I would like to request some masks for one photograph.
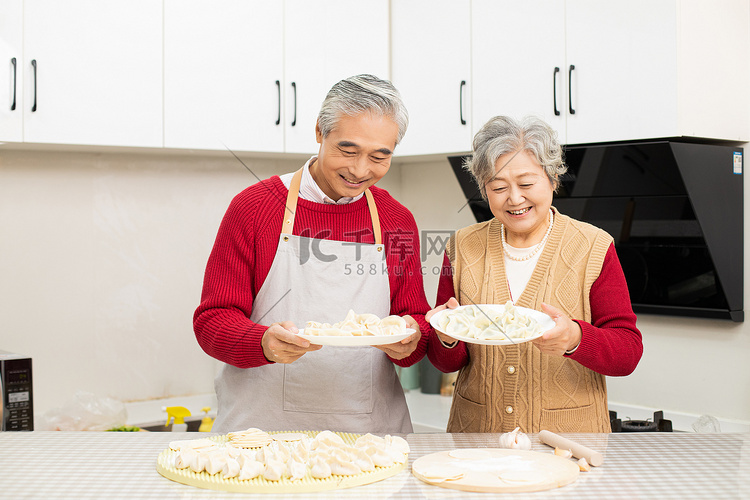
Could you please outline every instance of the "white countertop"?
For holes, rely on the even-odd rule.
[[[257,498],[270,499],[283,497],[275,494],[256,495],[200,489],[175,482],[160,475],[156,469],[157,456],[175,439],[190,439],[206,435],[197,433],[125,432],[35,432],[0,432],[0,494],[1,498],[64,499],[98,498],[115,499],[180,499],[216,498],[220,499]],[[615,434],[564,434],[568,438],[602,453],[605,457],[602,465],[580,475],[573,484],[545,492],[511,494],[514,500],[530,500],[548,497],[579,500],[622,499],[685,499],[750,498],[750,434],[644,433],[619,433]],[[497,447],[499,434],[407,434],[411,450],[407,468],[394,476],[379,482],[352,488],[300,495],[294,498],[474,498],[486,500],[488,494],[459,492],[422,483],[410,473],[414,459],[436,452],[461,448]],[[536,434],[529,434],[534,451],[551,453],[551,448],[540,443]]]

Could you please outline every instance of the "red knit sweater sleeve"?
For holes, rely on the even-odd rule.
[[[453,348],[446,348],[440,341],[437,335],[433,333],[430,337],[427,355],[431,363],[442,372],[450,373],[458,370],[467,364],[469,359],[468,351],[464,342],[458,342]],[[452,268],[447,254],[445,254],[437,291],[436,306],[444,304],[451,298],[455,296],[453,283]]]
[[[576,319],[582,330],[582,337],[580,345],[570,357],[589,369],[608,376],[626,376],[634,371],[642,355],[643,350],[641,333],[636,326],[636,315],[633,313],[626,281],[613,244],[608,249],[600,275],[592,286],[590,293],[590,302],[592,318],[591,324]]]
[[[232,201],[221,222],[215,242],[206,266],[201,301],[194,315],[194,330],[198,343],[207,354],[219,360],[240,368],[248,368],[269,364],[262,351],[261,340],[268,326],[255,323],[250,320],[254,297],[268,272],[271,264],[262,257],[275,253],[275,248],[263,248],[263,229],[267,227],[281,228],[284,200],[278,198],[270,181],[261,181],[236,196]],[[269,214],[279,213],[277,220]]]

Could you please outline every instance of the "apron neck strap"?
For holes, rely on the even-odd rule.
[[[293,230],[295,215],[304,166],[293,175],[286,200],[284,218],[281,233],[291,235]],[[376,245],[382,245],[382,235],[377,208],[372,194],[370,190],[366,188],[365,193],[371,218],[375,242]]]
[[[372,194],[369,188],[365,190],[365,194],[367,201],[371,217],[374,234],[375,244],[380,246],[382,243],[382,235],[377,208]]]

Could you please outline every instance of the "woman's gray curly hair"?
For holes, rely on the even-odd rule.
[[[557,139],[557,133],[545,121],[533,116],[528,116],[519,121],[507,116],[496,116],[488,121],[475,135],[473,143],[473,156],[464,161],[464,168],[471,173],[480,188],[482,196],[486,201],[486,185],[496,174],[496,165],[498,158],[506,154],[524,150],[531,152],[547,175],[555,191],[559,186],[559,177],[566,172],[567,167],[564,163],[562,155],[562,149]]]
[[[335,127],[341,115],[354,116],[363,112],[373,112],[393,119],[398,127],[398,134],[396,144],[400,143],[408,126],[408,113],[399,93],[390,81],[384,80],[369,74],[361,74],[340,81],[331,88],[323,102],[317,120],[322,136],[326,137]]]

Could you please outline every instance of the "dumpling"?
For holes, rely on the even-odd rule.
[[[238,476],[240,472],[241,467],[239,463],[236,459],[232,458],[228,458],[225,463],[222,469],[222,475],[226,478],[230,478]]]
[[[205,470],[206,465],[208,461],[207,455],[202,453],[197,453],[192,460],[189,465],[190,470],[194,472],[199,473]]]
[[[459,314],[454,314],[449,316],[449,320],[443,329],[444,333],[449,334],[447,335],[469,336],[471,324],[470,319],[463,315]]]
[[[263,473],[265,469],[265,465],[263,463],[253,460],[246,460],[242,465],[239,473],[238,480],[249,480],[253,479],[257,477]]]
[[[393,465],[395,461],[393,456],[385,450],[385,446],[371,445],[366,448],[366,452],[370,457],[375,465],[381,467],[389,467]]]
[[[368,433],[366,434],[361,436],[355,441],[355,447],[362,447],[366,448],[372,445],[381,446],[385,446],[385,439],[381,437]]]
[[[204,438],[188,440],[181,440],[171,441],[169,444],[170,449],[175,450],[182,450],[187,448],[196,449],[209,449],[218,448],[218,444],[210,439]]]
[[[332,455],[329,463],[332,474],[346,476],[359,474],[362,470],[356,464],[351,461],[346,453],[337,453]]]
[[[205,470],[208,474],[213,475],[217,473],[222,471],[226,463],[227,459],[222,452],[211,452],[208,456],[205,466]]]
[[[385,435],[385,440],[386,448],[390,449],[399,453],[406,455],[410,452],[410,448],[408,442],[404,439],[398,436]]]
[[[189,468],[191,463],[195,460],[199,453],[196,449],[190,448],[185,448],[177,453],[175,459],[175,468],[182,469]]]
[[[266,464],[265,469],[263,472],[263,477],[267,480],[272,481],[276,481],[280,480],[283,476],[286,469],[284,461],[279,460],[272,460]]]
[[[402,317],[395,315],[391,315],[381,320],[381,325],[384,335],[395,335],[405,333],[406,329],[406,321]]]
[[[377,325],[381,321],[379,317],[374,314],[365,313],[357,315],[357,322],[365,326],[370,326]]]
[[[299,480],[303,478],[307,475],[307,463],[291,459],[286,464],[286,469],[285,474],[293,480]]]
[[[350,457],[352,463],[358,467],[362,471],[366,472],[375,470],[375,466],[373,461],[371,457],[367,454],[365,450],[361,448],[351,448]]]
[[[338,435],[331,431],[325,430],[320,432],[315,436],[314,441],[315,442],[329,446],[337,447],[341,447],[345,446],[344,440]]]
[[[332,474],[331,468],[327,460],[322,457],[318,457],[313,461],[311,469],[311,475],[315,478],[322,479],[330,477]]]

